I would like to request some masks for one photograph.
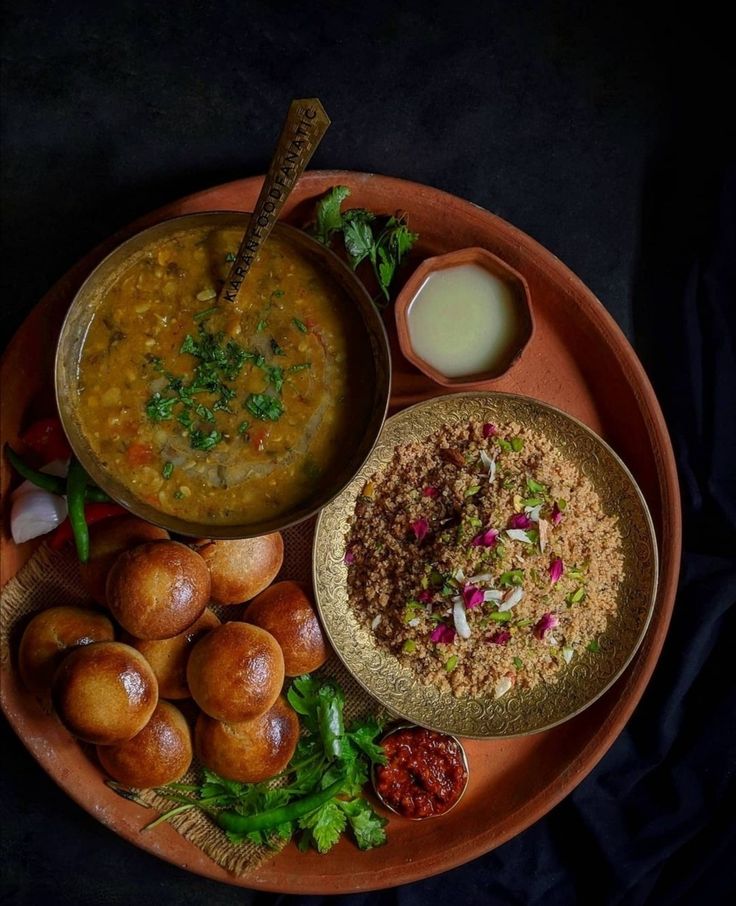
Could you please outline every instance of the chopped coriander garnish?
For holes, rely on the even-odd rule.
[[[213,429],[208,435],[197,429],[190,431],[190,444],[193,449],[208,451],[218,444],[222,439],[222,434],[218,431]]]
[[[283,386],[283,371],[281,367],[277,366],[265,366],[266,376],[269,383],[273,385],[277,392],[280,392]]]
[[[228,252],[227,254],[226,252],[224,259],[226,263],[231,263],[235,262],[236,258],[236,254],[232,252]]]
[[[277,421],[282,415],[284,410],[283,405],[277,397],[263,393],[259,394],[250,394],[245,402],[245,406],[256,418],[266,421]]]
[[[174,470],[174,463],[168,460],[164,465],[162,471],[162,477],[167,480],[171,478]]]
[[[277,356],[282,356],[286,354],[283,349],[275,339],[271,338],[270,342],[270,346],[273,354]]]
[[[458,655],[453,655],[445,662],[445,669],[447,673],[452,672],[456,667],[458,663]]]
[[[176,500],[180,500],[184,498],[185,495],[181,489],[177,489],[177,490],[173,495]]]
[[[267,326],[267,322],[264,318],[258,322],[256,329],[257,332],[262,332]]]
[[[275,290],[271,293],[270,300],[277,299],[283,297],[285,293],[285,291],[280,289],[276,289],[278,290]]]
[[[193,317],[193,319],[198,322],[204,320],[210,316],[218,311],[218,306],[213,306],[209,308],[197,313]]]
[[[159,391],[150,398],[145,407],[147,416],[151,421],[158,422],[168,420],[173,418],[173,408],[178,401],[178,397],[162,397]]]
[[[251,423],[247,420],[245,420],[240,423],[237,430],[239,435],[243,435],[248,429]]]
[[[303,333],[308,333],[308,329],[306,325],[296,317],[292,319],[292,322],[297,329]]]
[[[311,369],[311,362],[305,362],[290,366],[286,369],[288,374],[292,374],[300,372],[307,369]]]

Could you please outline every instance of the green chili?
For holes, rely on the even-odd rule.
[[[36,470],[27,465],[10,446],[7,442],[4,447],[6,456],[17,473],[38,487],[51,493],[63,496],[67,494],[67,483],[66,479]],[[101,489],[92,485],[87,485],[85,492],[85,502],[96,502],[100,503],[111,502],[111,498]]]
[[[327,802],[340,792],[345,783],[346,778],[342,777],[325,789],[314,793],[286,805],[251,815],[245,816],[233,811],[224,811],[217,814],[215,819],[219,826],[225,830],[237,834],[246,834],[251,832],[268,830],[289,822],[295,821],[308,814]]]
[[[85,492],[88,476],[76,459],[72,458],[70,463],[67,484],[67,500],[69,520],[73,533],[77,552],[80,562],[84,563],[88,561],[90,544],[89,531],[84,512]]]

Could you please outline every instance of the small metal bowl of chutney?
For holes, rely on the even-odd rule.
[[[373,765],[372,781],[377,797],[386,808],[409,820],[422,820],[446,815],[460,802],[467,788],[469,773],[467,757],[463,747],[457,737],[410,724],[401,724],[390,729],[380,740],[387,760],[385,765]]]

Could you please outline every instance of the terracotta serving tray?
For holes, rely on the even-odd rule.
[[[632,471],[648,503],[657,533],[661,569],[658,594],[651,626],[633,662],[618,682],[587,710],[562,725],[537,735],[500,741],[467,741],[472,778],[463,803],[440,823],[391,820],[388,845],[362,854],[346,841],[324,856],[298,853],[293,845],[248,875],[235,879],[167,825],[139,834],[151,813],[118,797],[103,784],[101,773],[57,722],[44,714],[35,699],[20,688],[11,670],[2,675],[2,706],[10,723],[41,766],[81,806],[127,840],[179,866],[214,879],[251,888],[302,894],[351,892],[393,886],[439,873],[481,855],[525,829],[567,795],[604,755],[634,710],[657,662],[672,611],[678,576],[681,538],[680,502],[673,454],[664,420],[650,383],[627,340],[598,300],[560,261],[519,230],[473,204],[425,186],[372,174],[325,171],[306,174],[286,206],[285,218],[298,226],[310,219],[314,199],[333,185],[346,184],[353,190],[347,205],[389,213],[404,210],[421,238],[401,276],[406,279],[420,259],[468,246],[484,246],[523,274],[529,285],[537,328],[527,352],[494,389],[528,395],[553,404],[583,421],[610,443]],[[93,251],[52,288],[26,319],[2,358],[3,404],[0,427],[2,441],[13,440],[33,418],[53,412],[51,369],[56,339],[63,315],[77,287],[106,252],[137,230],[171,216],[203,210],[251,210],[263,180],[259,177],[219,186],[178,201],[138,221]],[[445,392],[401,357],[390,309],[386,314],[394,365],[391,410]],[[3,585],[33,552],[33,544],[12,545],[6,512],[0,540]],[[11,477],[3,458],[0,489],[6,493]]]

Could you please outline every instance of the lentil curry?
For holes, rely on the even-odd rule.
[[[359,418],[366,397],[360,390],[360,377],[372,371],[360,348],[360,331],[346,310],[351,301],[330,277],[284,237],[271,236],[259,253],[239,302],[217,304],[217,294],[228,273],[243,233],[236,228],[196,227],[155,242],[139,253],[108,287],[84,339],[79,364],[78,415],[83,435],[106,469],[134,495],[169,515],[215,525],[254,522],[274,517],[310,498],[334,469],[349,428],[348,417]]]

